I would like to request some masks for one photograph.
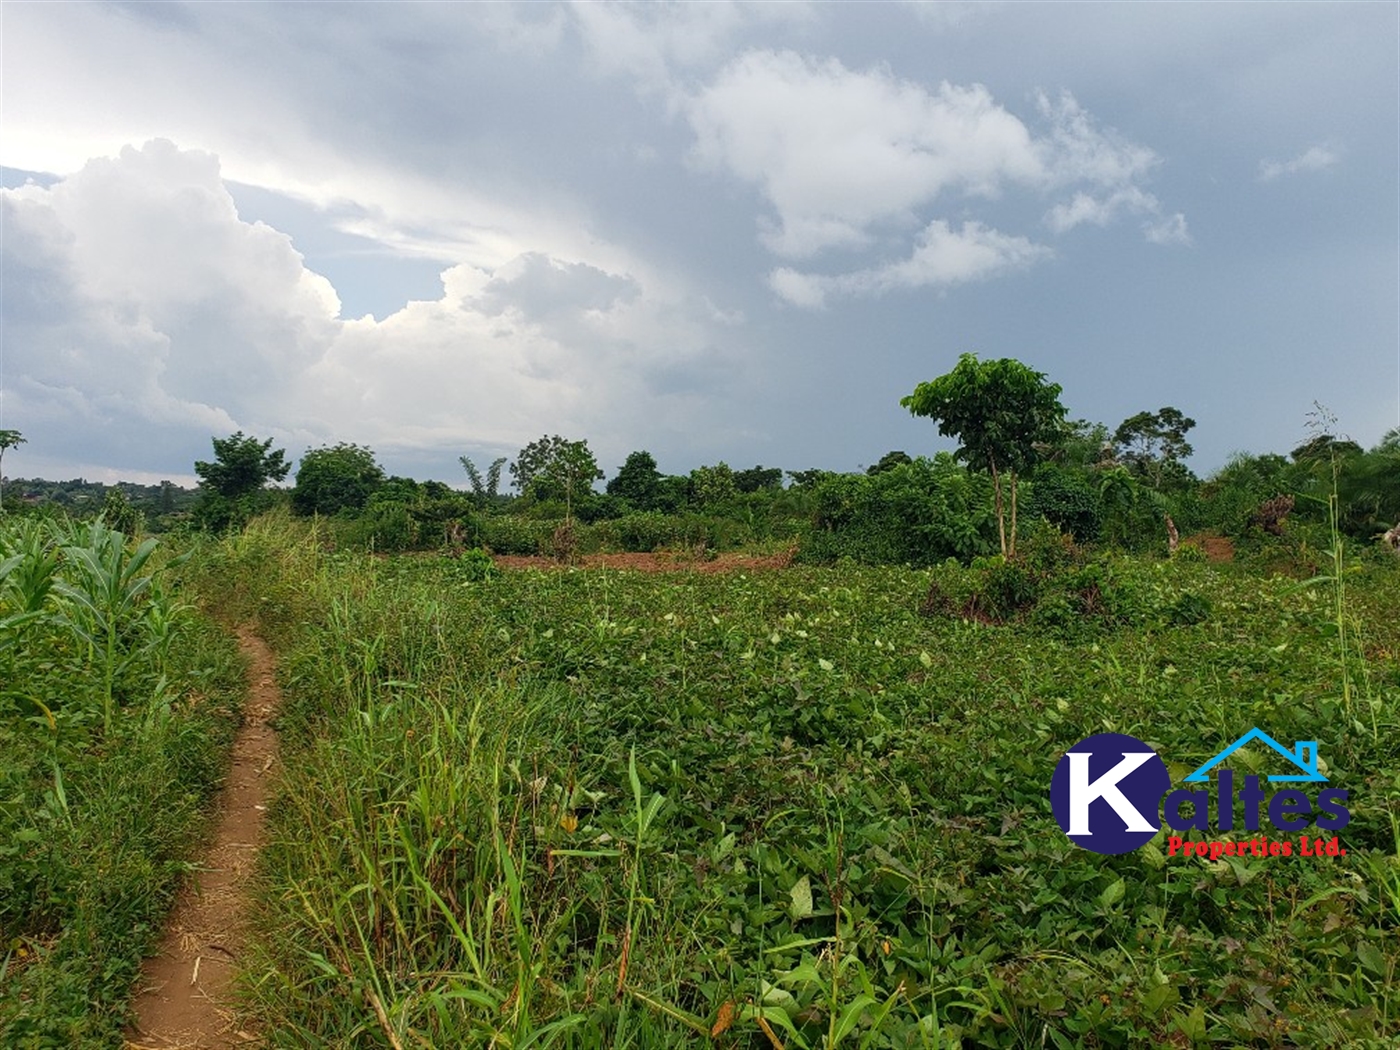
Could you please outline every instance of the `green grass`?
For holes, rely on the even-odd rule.
[[[794,569],[761,575],[635,574],[601,570],[524,571],[492,577],[447,558],[379,559],[323,552],[319,534],[268,520],[202,557],[199,588],[238,615],[256,615],[282,660],[286,780],[272,810],[256,953],[245,969],[244,986],[273,1046],[684,1046],[772,1046],[1385,1045],[1400,1032],[1396,814],[1400,791],[1400,632],[1391,612],[1400,566],[1345,564],[1348,649],[1338,650],[1334,591],[1195,561],[1100,560],[1092,582],[1109,611],[1086,620],[1066,613],[1069,590],[999,626],[917,612],[934,578],[949,596],[1007,583],[999,570]],[[1317,739],[1333,785],[1351,790],[1346,858],[1251,862],[1166,859],[1158,848],[1105,858],[1072,846],[1050,816],[1046,789],[1059,754],[1084,736],[1111,729],[1148,740],[1180,777],[1255,724],[1282,740]]]

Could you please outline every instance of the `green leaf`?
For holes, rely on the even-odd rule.
[[[804,875],[790,890],[791,906],[791,914],[794,919],[800,919],[810,917],[813,913],[813,902],[810,881],[809,877]]]
[[[1125,881],[1120,878],[1112,882],[1099,894],[1098,901],[1102,907],[1107,908],[1121,900],[1125,892]]]

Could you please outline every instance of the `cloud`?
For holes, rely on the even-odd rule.
[[[47,188],[35,184],[0,192],[4,212],[3,275],[8,418],[23,418],[34,443],[70,462],[91,462],[93,447],[106,446],[113,462],[134,470],[157,469],[173,456],[208,455],[208,438],[240,429],[287,443],[294,455],[307,445],[342,439],[366,442],[383,453],[452,452],[488,446],[514,451],[545,429],[587,435],[603,450],[642,424],[661,435],[694,427],[700,391],[742,382],[742,345],[719,337],[732,319],[680,285],[642,267],[623,270],[597,259],[563,259],[542,251],[526,251],[491,267],[462,262],[444,269],[441,297],[412,303],[382,319],[341,320],[337,295],[326,280],[308,269],[288,237],[266,225],[240,220],[213,155],[155,141],[96,161]]]
[[[328,282],[305,269],[289,239],[266,226],[239,222],[213,156],[155,140],[139,150],[127,148],[117,157],[93,161],[49,189],[33,185],[5,192],[5,337],[9,367],[21,399],[60,408],[86,406],[96,419],[138,418],[170,425],[221,426],[251,413],[287,376],[318,358],[334,333],[339,302]],[[197,343],[197,356],[181,351]]]
[[[1062,234],[1085,223],[1104,228],[1124,212],[1137,213],[1158,211],[1160,207],[1156,197],[1134,186],[1128,186],[1101,197],[1096,197],[1084,192],[1077,192],[1071,201],[1058,203],[1046,214],[1046,224],[1057,234]]]
[[[1288,161],[1281,162],[1264,159],[1260,161],[1258,178],[1259,182],[1269,182],[1283,176],[1325,170],[1339,163],[1341,157],[1332,149],[1325,146],[1312,146],[1303,153]]]
[[[910,219],[914,209],[948,192],[994,197],[1007,181],[1036,182],[1043,178],[1042,161],[1023,123],[994,102],[984,86],[958,87],[944,82],[934,93],[878,67],[867,72],[850,71],[836,59],[811,60],[791,52],[753,51],[735,60],[689,102],[686,113],[696,136],[694,155],[699,164],[728,172],[759,187],[778,214],[761,239],[774,254],[802,259],[834,247],[859,247],[871,242],[871,228],[881,223]]]
[[[472,304],[493,316],[512,309],[525,318],[538,321],[566,316],[607,311],[619,302],[635,300],[640,290],[637,282],[630,277],[614,274],[582,262],[565,263],[538,252],[532,252],[520,256],[495,272]]]
[[[1184,213],[1178,212],[1157,221],[1144,224],[1145,237],[1149,242],[1160,245],[1190,245],[1192,241]]]
[[[789,268],[778,268],[769,277],[771,290],[793,305],[809,308],[822,307],[831,293],[848,296],[878,296],[894,290],[927,287],[941,288],[979,280],[1023,268],[1054,255],[1052,250],[1022,237],[1004,234],[973,221],[954,232],[946,222],[936,219],[923,230],[911,255],[903,260],[849,273],[827,276],[799,272]]]
[[[603,73],[629,75],[644,91],[659,90],[673,98],[681,89],[681,77],[691,71],[709,66],[734,49],[734,41],[751,28],[778,21],[805,22],[812,16],[808,3],[738,3],[731,0],[714,0],[704,3],[600,3],[576,0],[569,5],[576,29],[592,61]]]
[[[786,51],[751,51],[725,66],[710,84],[689,98],[685,112],[695,134],[694,158],[701,166],[725,172],[759,188],[774,212],[759,221],[760,240],[774,255],[803,260],[834,249],[861,251],[893,232],[927,225],[931,208],[981,209],[1013,190],[1048,197],[1073,189],[1073,195],[1052,205],[1044,221],[1058,235],[1085,224],[1105,226],[1127,213],[1161,218],[1161,202],[1141,185],[1160,162],[1155,152],[1100,125],[1068,92],[1036,95],[1037,132],[995,100],[985,86],[942,83],[935,89],[899,78],[882,66],[855,72],[836,59],[817,60]],[[771,273],[770,286],[790,302],[812,304],[816,297],[811,285],[789,267]],[[983,231],[968,243],[988,248],[985,227],[973,222],[964,229]],[[857,284],[883,268],[852,274]],[[927,242],[911,258],[927,258]],[[931,244],[952,243],[945,237],[932,237]]]

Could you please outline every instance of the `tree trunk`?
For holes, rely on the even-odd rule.
[[[995,507],[998,521],[1000,545],[1003,558],[1008,557],[1007,537],[1006,533],[1000,476],[994,458],[988,457],[994,481]]]
[[[1014,559],[1016,552],[1017,526],[1017,498],[1018,480],[1015,471],[1008,471],[1011,494],[1011,526],[1010,533],[1009,558]]]

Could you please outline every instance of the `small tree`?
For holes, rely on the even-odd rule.
[[[979,363],[975,354],[964,353],[953,371],[937,379],[919,384],[913,393],[900,401],[913,415],[935,419],[942,435],[955,437],[961,442],[955,454],[970,470],[987,469],[992,474],[1000,542],[1004,558],[1015,556],[1017,477],[1040,460],[1041,450],[1053,446],[1060,436],[1065,409],[1058,400],[1062,387],[1045,381],[1044,375],[1011,358]],[[1006,474],[1010,489],[1010,534],[1008,539],[1001,475]]]
[[[0,464],[2,464],[4,451],[22,444],[28,440],[23,437],[19,431],[11,429],[0,430]],[[0,514],[4,514],[3,493],[3,470],[0,468]]]
[[[731,502],[738,494],[733,471],[725,462],[721,462],[711,466],[702,466],[691,471],[690,476],[690,491],[692,500],[699,508],[712,509]]]
[[[655,459],[648,451],[640,450],[631,453],[616,475],[606,485],[607,493],[625,500],[637,510],[653,509],[661,476]]]
[[[905,452],[901,450],[893,450],[883,455],[877,463],[867,468],[866,474],[872,476],[886,472],[902,465],[908,464],[913,462],[912,458]]]
[[[211,439],[216,459],[212,462],[196,461],[193,468],[201,483],[226,498],[235,499],[259,490],[269,482],[284,480],[291,466],[285,461],[285,450],[271,451],[272,438],[262,442],[239,431],[230,437],[223,439]]]
[[[783,470],[779,468],[765,468],[761,464],[750,468],[733,472],[734,485],[740,493],[751,493],[765,491],[778,491],[782,489]]]
[[[202,527],[216,531],[245,522],[257,510],[255,497],[270,483],[283,480],[291,469],[283,450],[272,451],[273,439],[261,441],[240,431],[224,439],[213,438],[214,461],[195,461],[194,470],[200,481],[201,494],[195,508],[195,519]]]
[[[489,466],[484,479],[473,461],[468,456],[462,455],[459,460],[467,474],[473,490],[473,498],[478,508],[483,509],[497,500],[501,472],[508,460],[504,457],[496,458]]]

